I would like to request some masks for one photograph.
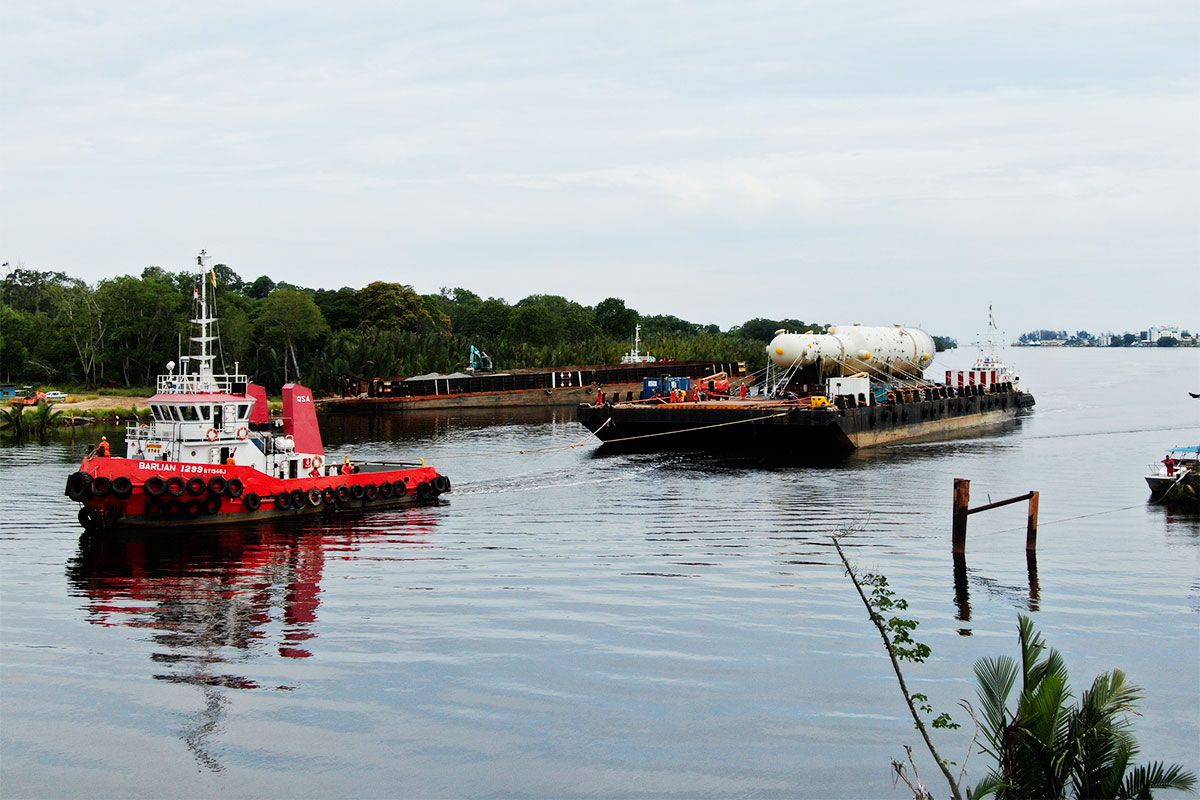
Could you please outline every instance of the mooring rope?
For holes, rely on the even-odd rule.
[[[1038,529],[1054,524],[1129,510],[1135,508],[1143,508],[1154,503],[1143,503],[1111,509],[1042,522],[1038,522]],[[1028,525],[1022,525],[1009,528],[982,532],[982,535],[987,535],[1004,533],[1019,530],[1025,530]]]

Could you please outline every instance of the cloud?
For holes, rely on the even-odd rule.
[[[241,271],[316,285],[401,278],[428,292],[448,283],[511,298],[545,290],[593,301],[616,294],[642,309],[731,324],[757,315],[865,321],[921,318],[940,330],[973,330],[978,313],[962,295],[986,290],[1028,325],[1130,326],[1194,314],[1193,303],[1126,276],[1151,265],[1164,281],[1198,288],[1194,209],[1198,203],[1196,69],[1187,38],[1199,15],[1193,4],[1060,3],[985,5],[804,4],[406,5],[378,4],[158,5],[8,4],[2,13],[3,123],[3,258],[97,278],[154,263],[182,263],[202,245]],[[1066,309],[1059,299],[1087,274],[1089,307]]]

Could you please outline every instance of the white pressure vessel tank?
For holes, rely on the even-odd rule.
[[[851,375],[862,371],[877,375],[903,377],[921,376],[923,370],[932,364],[936,347],[931,336],[922,330],[900,326],[864,326],[856,324],[848,326],[833,326],[824,334],[778,332],[766,349],[773,364],[783,368],[808,367],[822,359],[822,377]]]

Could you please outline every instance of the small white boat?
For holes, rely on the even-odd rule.
[[[1160,462],[1151,465],[1151,472],[1144,477],[1151,490],[1152,499],[1159,498],[1173,486],[1182,481],[1185,476],[1200,469],[1200,445],[1171,448]]]

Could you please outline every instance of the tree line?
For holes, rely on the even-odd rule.
[[[363,288],[309,289],[261,276],[248,282],[226,265],[217,264],[212,272],[220,342],[217,365],[231,372],[236,361],[242,371],[273,388],[295,379],[321,390],[333,390],[341,377],[401,376],[463,369],[472,343],[488,353],[498,369],[617,362],[630,345],[635,325],[641,325],[644,345],[660,358],[746,361],[755,369],[765,364],[764,346],[780,328],[801,332],[821,332],[826,326],[794,319],[752,319],[723,331],[718,325],[693,323],[673,315],[643,315],[615,296],[589,307],[557,295],[533,294],[515,303],[457,288],[424,295],[403,283],[376,281]],[[150,266],[141,272],[88,284],[63,272],[14,269],[0,283],[0,378],[6,381],[81,386],[149,386],[182,351],[186,355],[198,275]],[[937,336],[939,350],[953,345],[953,340]]]

